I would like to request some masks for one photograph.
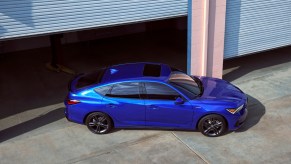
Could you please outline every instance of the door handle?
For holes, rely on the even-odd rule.
[[[150,109],[154,110],[158,109],[158,107],[154,105],[150,105],[149,108]]]
[[[112,108],[116,108],[118,106],[114,104],[108,104],[107,107]]]

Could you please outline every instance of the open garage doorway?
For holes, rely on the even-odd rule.
[[[105,38],[92,40],[66,46],[64,51],[67,51],[65,59],[68,60],[69,66],[78,69],[75,71],[80,72],[86,71],[90,68],[82,68],[84,67],[93,66],[89,69],[93,69],[97,66],[104,66],[123,63],[134,62],[141,62],[145,61],[152,62],[160,62],[169,64],[186,71],[187,49],[187,33],[186,29],[187,25],[187,20],[187,17],[177,18],[130,25],[108,28],[107,32],[112,35],[118,35]],[[136,28],[141,28],[139,32],[130,33],[130,31],[134,31]],[[129,31],[130,34],[122,34],[122,31]],[[91,31],[88,31],[86,35],[95,34]],[[105,29],[100,29],[100,33],[107,30]]]
[[[187,17],[179,17],[170,19],[147,22],[83,31],[67,33],[63,34],[62,43],[62,60],[64,65],[72,69],[77,73],[88,72],[100,67],[116,64],[134,62],[159,62],[168,64],[182,70],[186,71],[187,55]],[[0,118],[2,122],[8,119],[13,120],[9,126],[18,124],[20,122],[25,122],[37,116],[45,115],[51,111],[54,117],[49,117],[47,121],[42,120],[41,125],[35,124],[31,126],[35,128],[63,118],[63,107],[62,102],[66,96],[68,82],[75,76],[61,72],[54,72],[47,69],[45,65],[51,60],[51,50],[49,46],[49,36],[39,36],[41,37],[28,38],[1,42],[2,52],[0,55],[0,82],[1,113]],[[6,129],[8,125],[1,124],[0,130]],[[30,111],[31,115],[26,113]]]

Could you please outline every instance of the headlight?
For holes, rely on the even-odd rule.
[[[244,104],[242,105],[237,108],[232,108],[226,109],[227,111],[233,114],[234,114],[238,112],[242,109],[243,109]]]

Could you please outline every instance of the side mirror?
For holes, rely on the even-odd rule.
[[[184,102],[184,100],[180,97],[179,97],[175,100],[175,104],[179,105],[177,104],[183,104]]]

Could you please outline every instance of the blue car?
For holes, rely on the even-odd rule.
[[[240,89],[226,81],[214,78],[197,76],[190,76],[180,71],[165,64],[153,63],[131,63],[127,64],[116,65],[105,68],[99,69],[94,72],[85,74],[81,74],[74,78],[69,84],[69,92],[65,101],[66,108],[65,115],[68,120],[82,124],[86,124],[90,131],[97,134],[103,134],[107,133],[113,128],[159,128],[193,130],[197,129],[203,134],[207,136],[214,137],[221,135],[228,130],[235,130],[239,128],[246,118],[247,114],[247,97]]]

